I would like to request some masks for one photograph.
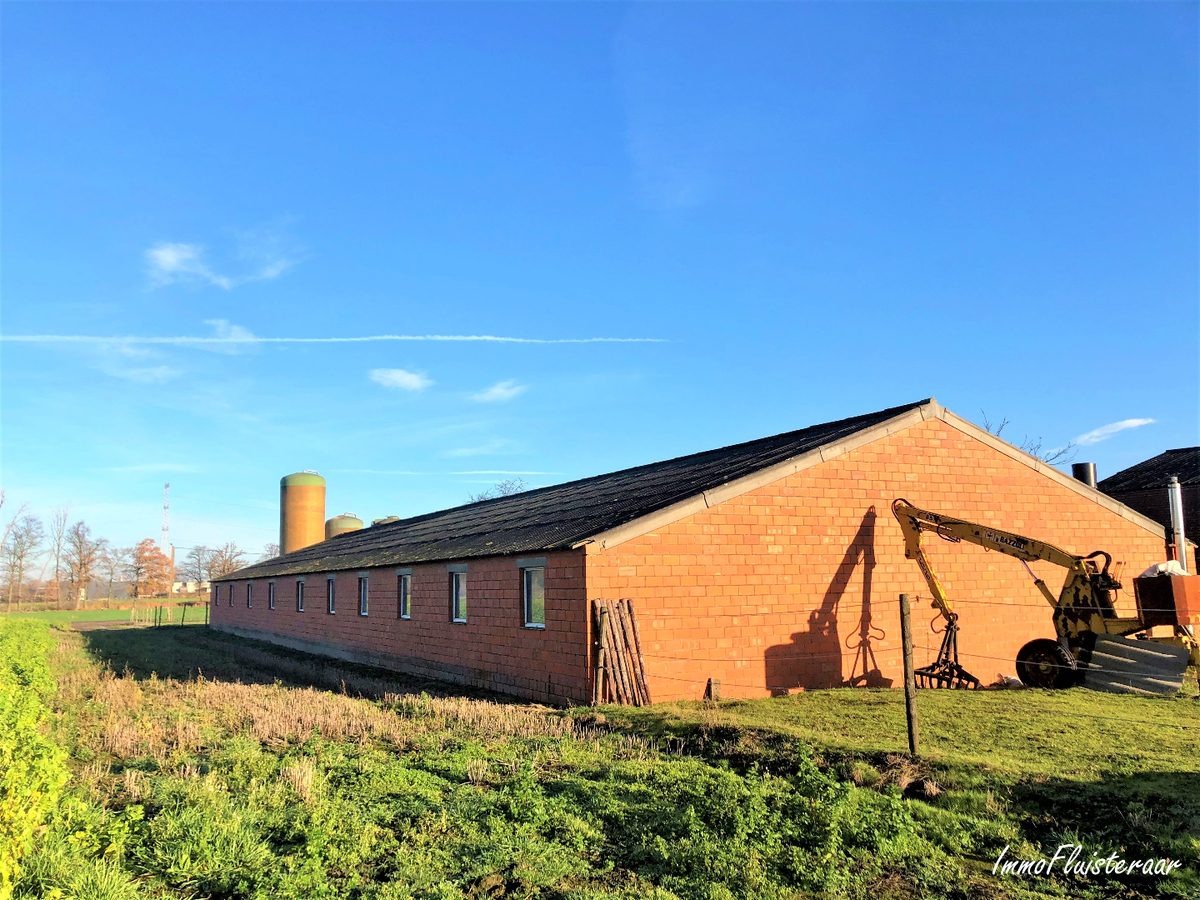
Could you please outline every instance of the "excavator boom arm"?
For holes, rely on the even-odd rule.
[[[930,588],[935,604],[945,621],[942,644],[935,662],[915,672],[919,684],[940,687],[977,687],[979,682],[958,664],[956,616],[921,544],[924,533],[929,531],[950,542],[967,542],[1023,561],[1040,592],[1053,609],[1052,619],[1058,640],[1038,638],[1027,643],[1017,655],[1017,670],[1023,684],[1036,687],[1067,687],[1079,683],[1082,672],[1102,689],[1130,690],[1145,693],[1171,692],[1181,683],[1187,656],[1171,655],[1163,645],[1171,642],[1197,652],[1194,639],[1176,629],[1176,638],[1168,639],[1141,634],[1143,641],[1129,640],[1127,636],[1149,630],[1141,614],[1134,618],[1120,617],[1113,606],[1112,593],[1122,587],[1109,571],[1113,559],[1105,550],[1078,557],[1056,546],[1002,530],[919,509],[901,497],[891,505],[905,537],[905,556],[917,563]],[[1068,570],[1058,598],[1028,565],[1039,559]]]
[[[1082,570],[1082,559],[1056,546],[1002,530],[942,515],[918,508],[901,498],[893,502],[892,509],[904,533],[906,558],[916,561],[929,586],[935,604],[949,622],[954,616],[947,597],[922,547],[922,534],[928,530],[951,542],[965,541],[1027,562],[1043,560],[1072,571]],[[1051,592],[1043,580],[1035,576],[1035,584],[1050,605],[1056,607],[1059,601]]]

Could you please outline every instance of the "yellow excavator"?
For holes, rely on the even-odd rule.
[[[944,624],[941,646],[935,662],[916,671],[920,687],[976,688],[980,682],[958,663],[958,618],[922,547],[922,535],[928,531],[951,543],[967,542],[1019,559],[1050,606],[1057,639],[1036,639],[1024,645],[1016,657],[1016,669],[1021,682],[1030,687],[1063,688],[1081,684],[1099,690],[1140,693],[1174,693],[1179,688],[1190,657],[1200,655],[1196,641],[1185,627],[1176,624],[1174,637],[1151,638],[1145,619],[1118,617],[1112,604],[1112,593],[1123,587],[1110,571],[1112,556],[1103,550],[1079,557],[1048,543],[918,508],[902,498],[894,500],[891,508],[904,533],[906,558],[914,560],[923,574]],[[1027,564],[1039,559],[1064,568],[1068,573],[1058,598]]]

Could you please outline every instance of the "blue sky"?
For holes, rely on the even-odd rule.
[[[119,545],[158,535],[163,481],[172,482],[172,540],[179,547],[233,540],[256,551],[277,537],[278,477],[310,468],[329,478],[328,514],[409,515],[456,504],[511,472],[542,486],[933,396],[966,418],[1010,418],[1008,437],[1040,436],[1048,448],[1116,423],[1132,423],[1081,449],[1106,474],[1169,448],[1196,443],[1200,414],[1198,8],[1194,3],[588,4],[8,4],[3,5],[2,108],[2,477],[8,500],[44,514],[63,503]],[[492,335],[549,341],[207,342],[186,338],[346,338],[384,335]],[[14,340],[34,336],[179,338],[177,342]],[[586,338],[656,339],[624,342],[553,343]]]

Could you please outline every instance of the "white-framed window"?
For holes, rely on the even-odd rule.
[[[401,619],[411,619],[411,591],[412,577],[411,573],[398,574],[398,582],[397,617]]]
[[[358,580],[359,610],[359,615],[364,617],[368,615],[368,592],[369,582],[368,577],[360,576]]]
[[[252,583],[246,583],[246,598],[247,608],[252,608],[253,593],[252,590]]]
[[[467,577],[466,572],[450,572],[450,593],[452,620],[457,623],[465,623],[467,619]]]
[[[275,609],[275,582],[271,580],[268,584],[268,607],[271,611]]]
[[[327,589],[327,612],[334,615],[336,611],[335,605],[336,601],[336,582],[334,577],[329,577],[326,579]]]
[[[303,580],[298,580],[296,583],[296,590],[297,612],[304,612],[304,590],[305,584]]]
[[[544,567],[529,567],[521,570],[522,574],[523,615],[525,626],[533,628],[545,628]]]

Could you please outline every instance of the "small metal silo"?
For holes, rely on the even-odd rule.
[[[341,534],[359,530],[364,527],[363,521],[352,513],[347,512],[331,518],[325,522],[324,529],[325,541]]]

